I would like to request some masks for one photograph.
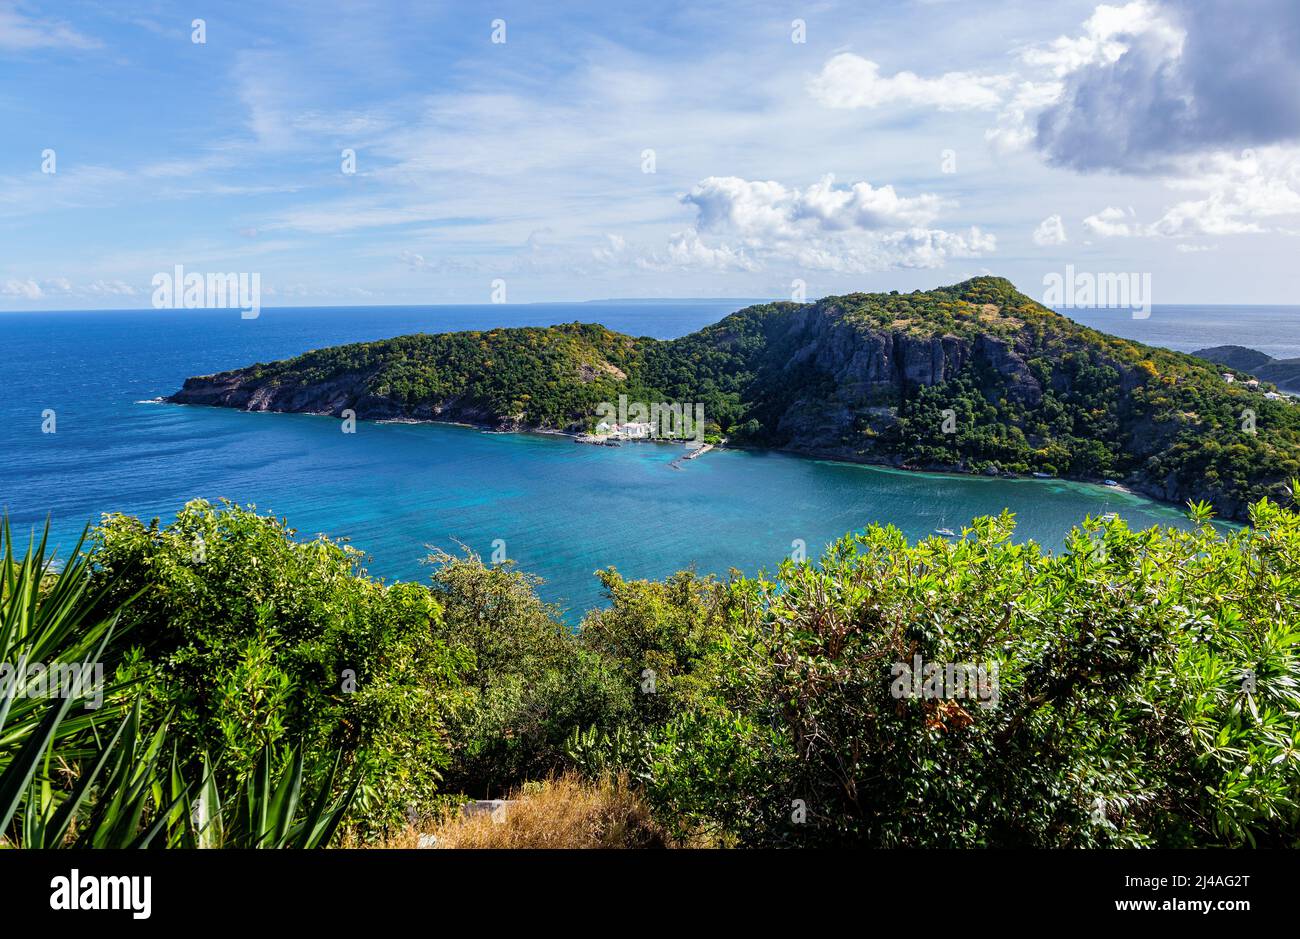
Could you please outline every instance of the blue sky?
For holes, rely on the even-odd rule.
[[[505,281],[510,302],[632,297],[787,296],[798,279],[811,297],[849,291],[929,287],[992,271],[1041,296],[1044,275],[1065,270],[1151,273],[1155,303],[1292,303],[1300,218],[1300,3],[1266,0],[1245,4],[1158,0],[1103,6],[1091,2],[693,3],[688,4],[260,2],[0,3],[0,309],[146,308],[152,276],[182,263],[188,271],[260,272],[264,305],[488,302],[494,280]],[[343,150],[356,152],[356,173],[343,172]],[[206,42],[193,42],[193,19],[203,18]],[[493,42],[493,20],[505,21],[505,42]]]

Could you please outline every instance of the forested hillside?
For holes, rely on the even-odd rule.
[[[709,431],[735,445],[771,447],[845,460],[992,474],[1040,472],[1082,479],[1117,478],[1159,499],[1207,499],[1226,517],[1243,519],[1248,503],[1272,493],[1300,469],[1300,409],[1290,399],[1266,399],[1270,387],[1225,382],[1212,362],[1118,338],[1079,325],[1022,295],[1004,278],[983,277],[927,292],[844,295],[809,304],[775,303],[749,307],[697,332],[672,341],[629,337],[592,324],[403,337],[314,351],[296,358],[188,380],[171,402],[338,415],[349,409],[359,418],[463,421],[504,429],[589,429],[599,405],[625,394],[633,401],[702,404]]]

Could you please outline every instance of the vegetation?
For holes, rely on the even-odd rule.
[[[85,709],[86,695],[49,699],[11,682],[0,700],[0,834],[8,845],[318,846],[344,832],[347,844],[404,843],[421,819],[440,818],[440,844],[818,846],[1300,846],[1300,511],[1263,499],[1251,508],[1252,527],[1224,534],[1208,524],[1209,506],[1193,505],[1194,529],[1131,530],[1120,520],[1084,520],[1057,555],[1014,541],[1011,516],[976,519],[960,538],[908,543],[894,527],[875,527],[832,545],[818,562],[784,562],[773,574],[719,580],[682,572],[662,582],[626,581],[611,569],[600,574],[610,601],[571,631],[537,595],[535,577],[473,557],[436,556],[430,584],[382,583],[364,573],[357,551],[325,540],[299,542],[282,522],[239,507],[189,503],[170,526],[110,515],[59,573],[38,544],[20,556],[5,533],[0,662],[108,662],[101,708]],[[522,798],[512,825],[491,827],[447,814],[467,798]],[[981,670],[963,684],[899,684],[899,667],[925,663]]]
[[[637,848],[665,847],[666,837],[635,788],[623,777],[608,776],[589,782],[573,772],[524,786],[512,793],[508,810],[500,818],[484,811],[466,816],[460,813],[446,815],[432,831],[436,848],[534,849]],[[417,847],[419,834],[412,830],[393,846]]]
[[[746,308],[705,329],[672,341],[628,337],[593,324],[412,336],[314,351],[297,358],[189,380],[171,400],[188,403],[372,417],[458,420],[506,428],[590,429],[601,402],[702,404],[710,440],[724,434],[732,444],[782,448],[845,459],[990,473],[1040,472],[1085,479],[1122,478],[1158,499],[1208,501],[1225,517],[1244,519],[1252,502],[1278,497],[1286,480],[1300,472],[1300,408],[1294,400],[1265,398],[1272,386],[1224,382],[1218,367],[1200,358],[1138,344],[1084,328],[1021,294],[1005,278],[979,277],[951,287],[907,294],[851,294],[807,304],[773,303]]]
[[[76,551],[67,566],[56,574],[43,537],[19,557],[6,522],[0,532],[0,758],[0,846],[51,848],[70,846],[102,848],[172,847],[307,848],[327,845],[353,800],[356,785],[336,787],[338,764],[309,766],[298,748],[290,745],[279,754],[265,747],[242,775],[224,754],[196,759],[184,749],[169,714],[147,715],[137,676],[139,648],[127,642],[123,614],[138,595],[127,592],[114,602],[106,599],[121,583],[100,581],[87,557]],[[58,669],[69,669],[70,680],[50,683]],[[114,666],[114,681],[107,681],[97,668]]]

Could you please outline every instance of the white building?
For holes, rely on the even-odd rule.
[[[621,425],[615,425],[614,429],[615,433],[621,433],[623,436],[634,439],[646,439],[654,436],[654,424],[647,422],[628,422]]]

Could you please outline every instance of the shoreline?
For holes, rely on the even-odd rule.
[[[789,456],[851,466],[871,466],[905,473],[1007,482],[1064,482],[1092,486],[1105,491],[1117,492],[1167,507],[1182,509],[1186,504],[1145,492],[1117,479],[1115,486],[1106,486],[1102,479],[1060,475],[1043,478],[1021,473],[989,475],[951,467],[938,466],[930,467],[906,466],[885,457],[855,459],[845,454],[832,451],[814,451],[786,448],[737,446],[733,444],[708,444],[708,450],[783,454]],[[406,418],[358,419],[376,424],[419,425],[441,425],[474,430],[488,435],[531,435],[568,438],[576,441],[585,434],[556,428],[538,427],[522,427],[508,428],[464,421]],[[195,407],[243,413],[292,414],[337,419],[333,414],[301,411],[256,411],[219,405],[199,405],[170,401],[166,395],[156,399],[136,403],[159,403],[185,407]],[[682,446],[698,442],[657,438],[632,438],[618,443],[664,444]],[[1249,520],[1217,514],[1215,521],[1240,525],[1249,524]],[[592,442],[590,446],[606,446]]]

